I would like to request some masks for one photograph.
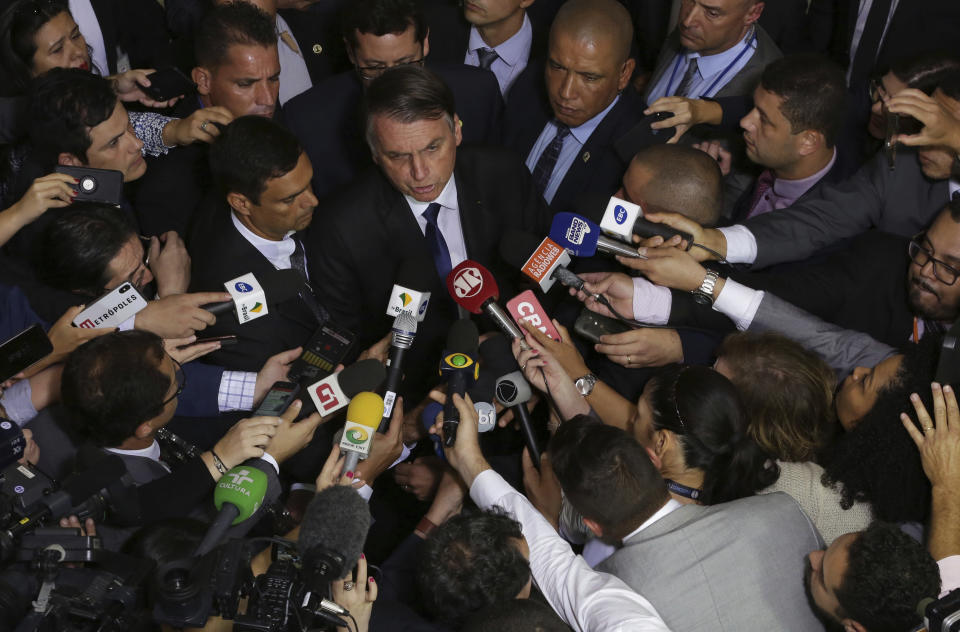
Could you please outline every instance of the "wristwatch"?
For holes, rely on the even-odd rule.
[[[713,292],[719,277],[719,275],[716,271],[708,270],[699,288],[692,291],[694,299],[697,303],[704,305],[712,305],[714,302]]]
[[[590,395],[598,380],[597,376],[591,373],[589,373],[575,380],[575,386],[580,394],[585,397]]]

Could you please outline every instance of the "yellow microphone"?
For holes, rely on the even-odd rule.
[[[346,419],[340,443],[340,450],[347,455],[343,472],[354,472],[359,460],[368,458],[373,439],[384,413],[384,402],[382,397],[373,392],[365,391],[354,396],[348,405]]]

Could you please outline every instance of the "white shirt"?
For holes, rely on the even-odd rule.
[[[69,0],[69,6],[70,12],[91,51],[91,63],[104,77],[110,73],[104,38],[97,17],[90,0]]]
[[[727,278],[723,287],[712,308],[732,319],[739,330],[743,331],[750,327],[765,292],[749,288]],[[634,291],[633,301],[634,307],[634,319],[644,323],[662,325],[668,322],[672,307],[670,288],[656,285],[641,276],[633,279]]]
[[[281,71],[279,79],[279,100],[281,105],[310,88],[312,84],[308,69],[302,51],[293,49],[279,36],[285,32],[289,33],[292,41],[296,43],[291,30],[283,18],[277,13],[276,18],[276,30],[278,38],[278,52]]]
[[[438,197],[433,202],[441,204],[441,209],[438,215],[437,224],[446,243],[453,268],[468,258],[461,225],[455,177],[452,175]],[[407,202],[421,231],[425,236],[427,221],[422,214],[432,202],[420,202],[409,196],[403,195]]]
[[[160,445],[155,439],[152,444],[146,448],[134,450],[130,450],[117,448],[106,448],[107,451],[120,455],[136,456],[150,459],[158,463],[168,471],[171,471],[167,464],[160,460]],[[275,470],[279,473],[279,465],[273,456],[265,452],[261,458],[272,465]]]
[[[651,603],[633,590],[617,577],[591,569],[583,558],[573,553],[569,546],[526,498],[514,489],[494,470],[485,470],[477,476],[470,489],[471,498],[484,510],[496,505],[509,512],[521,523],[523,533],[530,550],[530,567],[533,578],[550,605],[567,624],[577,631],[632,632],[666,631],[668,628]]]
[[[523,22],[520,29],[515,34],[500,44],[492,48],[498,56],[490,66],[490,70],[496,76],[500,89],[501,95],[505,98],[514,81],[525,68],[529,60],[533,37],[532,25],[528,16],[525,11]],[[478,49],[490,48],[483,40],[476,26],[471,26],[468,44],[468,49],[465,55],[464,64],[477,67],[479,63]]]
[[[296,245],[292,237],[293,231],[288,232],[281,241],[275,241],[266,239],[250,231],[237,217],[235,213],[231,211],[231,219],[238,232],[272,264],[278,269],[291,269],[290,257],[296,249]]]

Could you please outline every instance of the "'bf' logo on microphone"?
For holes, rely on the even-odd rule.
[[[338,406],[340,402],[333,388],[327,383],[321,383],[316,389],[316,394],[324,413]]]
[[[458,298],[469,298],[478,294],[482,288],[483,284],[482,276],[479,270],[474,267],[467,267],[458,272],[453,281],[453,288]]]
[[[619,225],[623,225],[627,218],[627,212],[625,208],[621,205],[617,205],[614,210],[614,216],[615,222]]]

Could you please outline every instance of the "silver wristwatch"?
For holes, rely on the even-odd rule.
[[[716,271],[708,270],[699,288],[692,291],[695,301],[700,304],[707,305],[712,305],[714,301],[713,292],[719,277],[719,275]]]
[[[596,384],[598,379],[594,374],[589,373],[575,380],[575,386],[580,394],[585,397],[590,395]]]

